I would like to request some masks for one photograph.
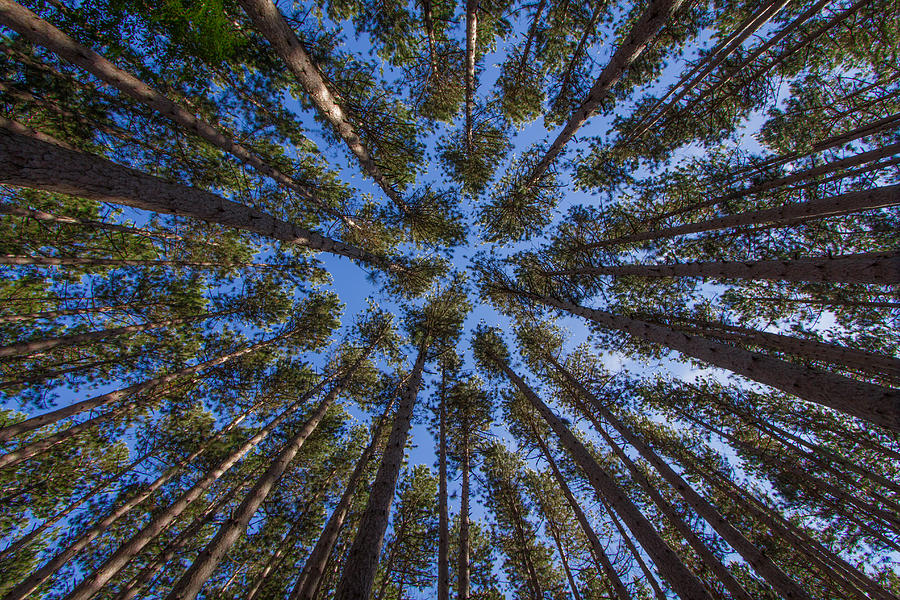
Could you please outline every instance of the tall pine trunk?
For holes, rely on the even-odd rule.
[[[477,40],[478,10],[479,0],[466,0],[466,60],[465,83],[465,129],[467,156],[471,158],[473,150],[473,114],[475,103],[474,97],[475,87],[475,69]]]
[[[306,560],[290,594],[289,600],[314,600],[325,573],[328,562],[357,492],[357,488],[381,442],[381,434],[393,404],[393,400],[386,408],[373,431],[370,443],[361,455],[348,481],[344,492],[334,509],[315,546]]]
[[[446,421],[447,417],[446,402],[446,368],[443,368],[439,393],[439,450],[438,454],[439,470],[439,490],[438,497],[439,519],[438,570],[437,595],[438,600],[449,600],[450,593],[449,536],[449,522],[447,468],[447,442]]]
[[[544,174],[566,145],[606,98],[613,86],[620,80],[627,70],[656,38],[668,20],[680,6],[682,0],[651,0],[650,4],[634,25],[626,38],[617,48],[609,62],[600,74],[586,97],[579,107],[575,110],[562,130],[541,159],[529,173],[526,185],[532,185]]]
[[[584,411],[591,419],[595,418],[590,408],[604,420],[653,467],[699,516],[703,518],[750,566],[784,598],[808,600],[809,596],[794,580],[789,577],[770,559],[738,530],[710,503],[668,465],[653,449],[601,403],[599,399],[549,354],[545,357],[582,399]],[[595,421],[595,427],[611,447],[615,446],[617,454],[624,455],[620,448],[602,427],[600,423]],[[746,598],[752,598],[738,585],[740,592],[731,589],[736,582],[730,585],[724,581],[734,597],[740,595]]]
[[[686,566],[676,552],[672,550],[613,478],[602,469],[587,449],[567,427],[504,361],[497,361],[497,365],[512,383],[517,387],[556,434],[563,446],[585,474],[593,487],[613,508],[620,515],[639,542],[651,557],[674,591],[684,600],[713,600],[704,585]]]
[[[11,0],[0,0],[0,23],[14,30],[28,40],[51,51],[60,57],[78,66],[135,101],[150,108],[174,123],[245,163],[261,174],[289,187],[300,195],[305,201],[331,215],[342,218],[340,214],[293,179],[268,163],[251,151],[169,98],[120,68],[96,52],[80,44],[49,23],[41,19],[31,11]]]
[[[838,375],[800,366],[764,355],[699,337],[687,335],[669,328],[599,310],[585,308],[572,303],[545,296],[532,295],[531,298],[538,302],[584,318],[606,328],[625,332],[641,339],[659,344],[806,400],[829,407],[894,431],[900,431],[900,390],[860,382]]]
[[[355,538],[349,551],[342,575],[335,593],[334,600],[358,600],[369,596],[374,581],[379,557],[388,523],[392,503],[408,437],[414,407],[422,378],[428,346],[427,335],[419,346],[416,360],[402,393],[391,431],[376,478],[370,489],[370,495]]]
[[[462,435],[462,455],[460,461],[460,469],[462,473],[460,496],[459,529],[459,544],[457,562],[457,600],[470,600],[470,542],[469,538],[470,526],[470,436],[468,424],[468,419],[465,418]]]
[[[258,30],[269,42],[305,91],[319,113],[331,126],[357,159],[365,173],[369,175],[402,212],[407,213],[409,209],[400,195],[387,180],[379,168],[374,157],[366,147],[335,96],[328,87],[317,66],[303,47],[293,30],[271,0],[239,0],[239,2]]]
[[[48,136],[34,134],[15,122],[0,119],[0,182],[19,187],[60,193],[162,213],[189,217],[254,233],[269,238],[349,258],[387,271],[398,270],[399,266],[382,257],[276,218],[249,206],[228,200],[204,190],[173,182],[132,169],[93,155],[65,148],[47,140]]]
[[[843,283],[893,285],[900,283],[900,252],[877,252],[862,254],[777,260],[731,262],[727,261],[693,262],[670,264],[634,264],[588,267],[545,272],[549,275],[600,275],[654,277],[693,277],[727,279],[769,280],[774,281]]]

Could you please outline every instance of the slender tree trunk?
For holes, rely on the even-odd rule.
[[[151,259],[127,259],[88,257],[55,257],[12,255],[0,255],[0,265],[31,266],[83,266],[92,267],[101,266],[124,267],[132,266],[147,267],[172,267],[206,269],[214,268],[227,270],[245,267],[268,269],[282,269],[282,265],[277,265],[262,263],[231,263]]]
[[[67,149],[47,140],[48,136],[35,134],[15,122],[0,119],[0,182],[19,187],[55,192],[162,213],[185,216],[254,233],[269,238],[348,258],[388,271],[403,270],[400,266],[387,259],[281,220],[245,205],[227,200],[210,192],[165,180],[80,151]]]
[[[357,492],[357,488],[381,442],[381,434],[393,404],[393,400],[386,408],[373,431],[371,441],[360,457],[347,483],[346,489],[334,509],[315,546],[303,566],[289,597],[290,600],[314,600],[316,592],[319,588],[329,560],[343,525]]]
[[[617,454],[633,463],[596,420],[589,407],[614,428],[617,433],[638,452],[640,456],[656,469],[667,483],[672,486],[691,508],[699,515],[753,568],[756,573],[773,587],[783,598],[809,600],[807,593],[739,531],[710,503],[699,494],[658,455],[653,449],[601,403],[599,399],[584,386],[567,370],[547,353],[546,358],[583,400],[584,412],[594,421],[595,427]],[[753,599],[728,573],[731,582],[722,580],[733,596]]]
[[[85,401],[77,402],[65,407],[4,427],[0,429],[0,442],[4,442],[22,434],[47,425],[55,423],[62,419],[87,411],[101,407],[136,394],[151,390],[173,382],[181,377],[192,375],[205,369],[227,363],[235,359],[280,341],[293,334],[292,329],[265,341],[243,347],[238,350],[178,371],[97,396]]]
[[[602,469],[582,443],[505,362],[497,361],[497,365],[529,401],[559,438],[562,444],[586,475],[597,493],[604,497],[622,518],[638,540],[654,561],[662,574],[669,582],[675,592],[684,600],[711,600],[711,596],[704,585],[684,564],[678,554],[669,547],[652,525],[628,497],[614,479]]]
[[[678,316],[675,319],[698,325],[704,335],[721,338],[801,357],[806,359],[823,361],[844,368],[865,372],[873,375],[887,377],[900,377],[900,359],[886,355],[850,348],[835,344],[810,340],[715,322]],[[672,324],[677,328],[684,329],[680,324]]]
[[[428,45],[430,71],[429,72],[429,77],[436,76],[438,69],[434,31],[432,0],[423,0],[423,17]]]
[[[174,123],[242,161],[261,174],[289,187],[315,207],[333,216],[341,216],[337,212],[295,180],[273,167],[251,151],[154,89],[92,50],[79,44],[60,30],[12,0],[0,0],[0,23],[14,30],[28,40],[53,52],[60,57],[80,67],[125,95],[157,112]]]
[[[653,231],[632,234],[585,245],[580,250],[591,250],[621,244],[650,240],[665,239],[688,234],[738,227],[759,226],[763,228],[787,227],[808,220],[839,216],[894,206],[900,204],[900,184],[875,188],[868,190],[849,192],[835,196],[788,204],[779,207],[749,211],[671,227]]]
[[[438,496],[439,518],[439,540],[437,596],[438,600],[449,600],[450,593],[449,566],[449,523],[447,469],[446,400],[446,368],[443,367],[439,395],[439,490]]]
[[[145,307],[146,305],[142,303],[124,303],[126,304],[99,306],[90,306],[82,308],[35,312],[31,313],[0,316],[0,323],[8,323],[41,320],[54,320],[62,317],[98,313],[104,313],[120,311],[126,311]]]
[[[543,600],[544,595],[542,587],[531,557],[531,549],[525,534],[524,523],[524,518],[520,512],[517,500],[519,501],[518,490],[515,490],[517,497],[513,497],[512,483],[511,482],[504,495],[506,497],[513,521],[515,536],[518,540],[521,551],[522,558],[528,578],[529,587],[532,595],[532,600]]]
[[[340,384],[334,387],[319,404],[314,413],[282,449],[280,453],[250,491],[247,496],[235,512],[219,529],[213,538],[200,553],[191,566],[175,585],[171,593],[167,596],[167,600],[193,600],[214,571],[227,552],[245,531],[251,519],[308,438],[316,428],[341,391]]]
[[[900,284],[900,252],[879,252],[873,253],[795,259],[734,262],[724,261],[694,262],[671,264],[634,264],[588,267],[546,272],[550,276],[597,275],[656,277],[699,277],[704,278],[762,280],[798,282],[814,282],[892,285]]]
[[[166,470],[151,483],[119,505],[83,533],[66,547],[58,552],[42,566],[34,571],[5,595],[2,600],[23,600],[28,597],[54,574],[72,559],[95,539],[104,533],[118,520],[143,502],[181,471],[191,462],[205,452],[212,444],[239,424],[249,414],[249,410],[233,420],[188,456]]]
[[[408,437],[413,411],[422,377],[428,345],[427,335],[420,345],[415,363],[402,393],[391,431],[376,478],[370,489],[369,499],[356,536],[349,551],[341,579],[338,584],[334,600],[358,600],[369,596],[374,580],[380,553]]]
[[[568,562],[567,555],[567,551],[563,545],[557,525],[547,511],[544,511],[544,515],[547,520],[547,527],[559,554],[561,563],[571,591],[573,600],[580,600],[582,598]]]
[[[134,333],[215,318],[231,314],[236,311],[230,310],[202,314],[184,318],[170,319],[95,331],[52,338],[47,338],[27,341],[0,347],[0,358],[13,357],[33,354],[60,347],[72,346]]]
[[[518,67],[517,78],[521,78],[528,68],[528,60],[530,56],[532,47],[538,26],[542,17],[547,0],[539,0],[534,17],[527,32],[527,36]]]
[[[858,301],[826,300],[803,298],[758,297],[746,296],[742,299],[757,302],[780,303],[790,303],[814,305],[831,306],[863,307],[870,308],[900,308],[900,302],[878,301]]]
[[[594,6],[591,16],[568,62],[561,81],[560,90],[554,103],[558,103],[563,94],[566,94],[572,79],[572,75],[581,59],[588,41],[596,32],[596,27],[600,17],[607,6],[605,2],[601,1],[597,1]]]
[[[473,149],[473,114],[475,103],[474,99],[475,83],[475,72],[478,14],[479,0],[466,0],[466,61],[465,84],[465,128],[467,155],[471,157]]]
[[[820,404],[895,431],[900,431],[900,390],[860,382],[844,377],[799,366],[761,354],[698,337],[689,336],[668,328],[623,316],[586,308],[550,297],[532,296],[535,301],[582,317],[607,328],[625,332],[647,341],[654,342],[809,401]]]
[[[575,110],[562,130],[542,158],[529,174],[526,186],[532,185],[543,175],[579,129],[583,126],[604,100],[613,86],[619,81],[626,71],[654,41],[668,20],[681,4],[683,0],[653,0],[635,24],[627,37],[618,47],[609,62],[600,74],[582,104]]]
[[[211,470],[178,499],[153,517],[151,521],[121,546],[91,575],[86,578],[71,592],[66,596],[65,600],[87,600],[98,592],[140,552],[174,523],[177,518],[194,502],[199,498],[242,458],[261,442],[277,427],[296,412],[297,408],[320,392],[336,376],[332,374],[321,381],[263,427],[253,436]],[[251,410],[254,410],[263,403],[257,403]],[[241,418],[242,420],[250,411],[246,411]]]
[[[661,588],[659,583],[651,570],[646,563],[632,540],[614,512],[601,495],[597,495],[597,497],[604,508],[619,535],[620,540],[623,542],[637,563],[644,576],[644,580],[648,582],[653,590],[657,600],[667,600],[667,596]]]
[[[460,507],[459,544],[457,573],[457,600],[470,600],[470,573],[469,524],[470,518],[469,514],[470,482],[470,434],[468,426],[468,419],[466,419],[462,433],[463,439],[461,462],[462,479],[460,497]]]
[[[329,89],[312,59],[305,50],[293,30],[271,0],[239,0],[239,2],[258,30],[267,39],[316,107],[319,113],[331,126],[335,132],[344,142],[357,159],[365,173],[371,177],[402,212],[407,213],[408,208],[399,193],[394,189],[381,172],[374,157],[365,146],[336,98]]]
[[[543,439],[538,433],[536,428],[531,427],[542,453],[550,466],[553,476],[563,493],[567,502],[574,513],[585,536],[589,542],[593,556],[598,568],[598,573],[602,572],[609,581],[617,598],[621,600],[631,600],[631,596],[618,575],[604,548],[577,500],[574,496],[565,478],[560,471],[549,449]]]

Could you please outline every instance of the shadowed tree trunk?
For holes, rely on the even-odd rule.
[[[473,140],[473,114],[475,103],[474,97],[475,85],[475,72],[477,37],[478,14],[479,0],[466,0],[466,60],[465,83],[465,130],[467,155],[471,157]]]

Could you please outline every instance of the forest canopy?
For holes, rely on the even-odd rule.
[[[896,0],[767,0],[756,2],[557,0],[307,0],[0,0],[0,600],[50,599],[529,600],[900,600],[900,3]]]

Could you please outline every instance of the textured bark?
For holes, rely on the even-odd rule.
[[[598,495],[597,497],[604,508],[619,535],[620,540],[622,541],[637,563],[644,576],[644,580],[649,583],[657,600],[668,600],[668,596],[663,591],[659,583],[632,540],[614,512],[602,497]]]
[[[284,446],[278,455],[256,483],[236,510],[218,530],[213,538],[199,554],[187,571],[174,586],[172,592],[167,596],[167,600],[193,600],[229,550],[246,530],[250,520],[276,484],[301,448],[306,440],[316,428],[341,391],[340,386],[336,385],[319,404],[315,411],[299,430]]]
[[[4,596],[2,600],[23,600],[31,596],[34,592],[38,588],[86,547],[122,517],[138,506],[179,473],[191,462],[202,454],[214,442],[230,431],[241,422],[246,415],[245,413],[217,432],[214,436],[185,458],[168,468],[156,479],[136,494],[130,497],[85,531],[65,548],[59,551],[43,565],[14,587]]]
[[[462,473],[462,479],[460,495],[459,530],[459,542],[457,572],[457,600],[470,600],[470,547],[469,543],[470,499],[470,433],[467,421],[462,432],[463,439],[460,469]]]
[[[730,278],[756,280],[894,285],[900,284],[900,252],[879,252],[874,253],[781,260],[734,262],[725,261],[695,262],[672,264],[635,264],[589,267],[547,272],[548,275],[595,275],[661,277],[694,277],[726,279]]]
[[[566,93],[571,81],[573,73],[584,52],[588,41],[595,32],[597,23],[603,11],[607,6],[603,1],[596,2],[590,18],[568,62],[561,81],[560,90],[555,101],[558,102],[560,97]]]
[[[545,511],[539,497],[539,503],[546,519],[546,523],[552,539],[557,549],[572,595],[573,600],[581,600],[582,598],[577,585],[571,571],[567,557],[567,552],[562,542],[558,526],[546,510]]]
[[[150,267],[175,267],[204,269],[213,268],[230,270],[240,267],[249,267],[269,269],[278,269],[282,266],[263,263],[230,263],[145,259],[124,259],[81,257],[56,257],[9,255],[0,255],[0,265],[31,266],[85,266],[89,267],[100,266],[123,267],[133,266]]]
[[[206,369],[229,362],[239,357],[270,345],[292,335],[294,331],[287,331],[268,340],[244,347],[236,351],[172,373],[154,378],[111,392],[99,395],[85,401],[77,402],[65,407],[4,427],[0,429],[0,442],[8,441],[14,437],[79,413],[104,406],[133,395],[153,389],[172,382],[181,377],[188,376]]]
[[[371,441],[358,460],[339,502],[335,507],[315,546],[308,557],[294,586],[289,597],[290,600],[315,600],[316,592],[320,587],[328,562],[357,492],[357,488],[381,442],[381,434],[393,404],[392,401],[386,408],[373,431]]]
[[[513,498],[513,490],[511,485],[505,488],[506,493],[502,496],[507,500],[509,509],[512,514],[512,520],[514,527],[514,535],[521,549],[521,554],[528,580],[529,587],[532,595],[532,600],[543,600],[543,590],[531,557],[531,551],[526,538],[524,527],[524,519],[519,509],[519,502],[521,499],[517,488],[515,491],[516,496]]]
[[[838,375],[800,366],[764,355],[699,337],[687,335],[669,328],[599,310],[586,308],[553,298],[534,296],[533,299],[541,303],[584,318],[606,328],[625,332],[644,340],[656,343],[814,403],[820,404],[895,431],[900,431],[900,390],[860,382]]]
[[[640,241],[672,238],[677,236],[736,227],[758,226],[764,228],[786,227],[808,220],[839,216],[894,206],[900,204],[900,185],[892,185],[861,191],[855,191],[830,197],[782,205],[778,207],[744,212],[647,232],[637,233],[595,243],[587,244],[579,249],[587,250]]]
[[[373,156],[365,146],[334,95],[329,89],[318,68],[276,6],[271,0],[239,0],[239,2],[258,30],[270,43],[304,90],[323,118],[328,122],[358,160],[364,172],[370,176],[402,212],[408,212],[408,208],[399,193],[394,189],[381,172]]]
[[[805,339],[720,323],[682,317],[674,317],[678,320],[686,321],[698,327],[705,335],[794,355],[807,359],[828,362],[840,367],[861,371],[878,376],[900,378],[900,359],[885,355],[846,347],[841,345]],[[680,324],[674,323],[674,327],[684,329]]]
[[[375,577],[379,554],[381,550],[406,444],[411,423],[412,415],[421,381],[426,358],[427,338],[421,342],[415,363],[402,393],[391,431],[376,478],[370,489],[370,496],[359,526],[358,532],[348,553],[342,576],[335,593],[335,600],[357,600],[369,597]]]
[[[158,321],[101,330],[52,338],[33,340],[0,347],[0,358],[28,355],[60,347],[66,347],[149,330],[214,318],[234,313],[234,311],[219,311],[190,317]]]
[[[0,23],[14,30],[28,40],[53,52],[60,57],[78,66],[130,98],[156,111],[172,122],[240,160],[261,174],[289,187],[314,206],[334,216],[341,215],[293,179],[267,163],[251,151],[175,102],[92,50],[81,45],[51,24],[41,19],[31,11],[10,0],[0,0]]]
[[[677,553],[672,550],[613,478],[601,468],[587,449],[567,427],[504,361],[495,363],[524,395],[552,429],[578,466],[585,474],[596,491],[614,508],[655,563],[674,591],[684,600],[711,600],[710,594],[703,584],[683,563]]]
[[[683,0],[652,0],[645,12],[641,15],[624,41],[617,49],[598,77],[582,104],[575,110],[564,127],[542,158],[529,174],[526,185],[531,185],[543,175],[579,129],[583,126],[609,93],[611,89],[621,78],[630,66],[656,38],[668,20],[681,4]]]
[[[542,453],[550,466],[553,476],[563,493],[569,506],[573,511],[581,529],[590,544],[591,551],[598,568],[598,573],[602,572],[609,581],[616,597],[620,600],[631,600],[631,596],[621,580],[598,537],[577,500],[571,490],[566,479],[560,471],[555,460],[546,444],[534,427],[534,433]]]
[[[467,154],[471,156],[473,139],[473,122],[475,78],[475,62],[477,41],[478,5],[480,0],[466,0],[466,60],[465,83],[465,130]]]
[[[539,0],[534,17],[528,29],[525,43],[520,60],[516,77],[519,78],[525,73],[528,66],[528,60],[531,53],[531,50],[540,20],[543,15],[544,10],[547,0]]]
[[[706,500],[646,443],[607,408],[567,370],[548,354],[548,360],[582,399],[584,403],[602,418],[656,470],[669,485],[673,487],[689,506],[713,528],[748,564],[784,598],[809,600],[809,596],[796,582],[787,575],[723,516],[718,509]],[[731,582],[723,581],[733,597],[753,599],[728,573]],[[595,422],[595,427],[620,456],[628,457],[599,424]]]
[[[31,135],[26,128],[13,122],[0,119],[0,182],[15,186],[61,193],[163,213],[189,217],[247,231],[276,240],[342,256],[385,270],[399,270],[399,266],[386,259],[281,220],[263,212],[200,189],[176,183],[119,165],[103,158],[65,148],[47,140],[48,136]]]
[[[298,407],[320,392],[334,378],[334,374],[325,378],[263,427],[259,431],[207,473],[177,500],[155,515],[150,522],[123,544],[91,575],[85,578],[64,600],[87,600],[97,593],[145,547],[171,526],[182,513],[211,487],[242,458],[261,442],[277,427],[296,412]],[[250,413],[266,401],[256,404],[229,427],[234,427]]]
[[[447,445],[446,422],[447,417],[446,402],[446,369],[442,369],[442,375],[439,393],[439,449],[438,453],[439,471],[439,491],[438,495],[439,523],[438,579],[437,586],[437,600],[449,600],[450,593],[449,564],[449,520],[447,480]]]

